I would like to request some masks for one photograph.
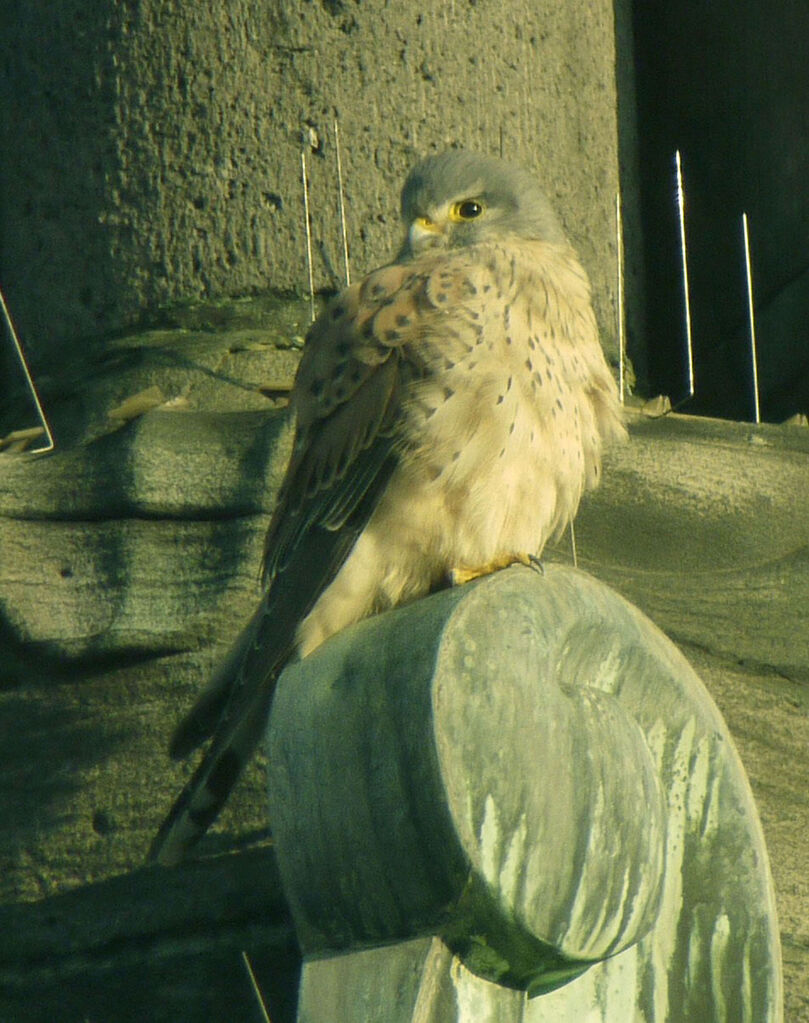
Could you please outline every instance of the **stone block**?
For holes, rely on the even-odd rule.
[[[347,630],[281,677],[269,728],[270,812],[282,878],[304,954],[309,961],[343,953],[342,964],[356,977],[353,952],[438,936],[452,953],[446,969],[457,980],[465,969],[490,984],[524,992],[533,999],[522,1018],[533,1022],[681,1019],[781,1021],[782,1003],[779,938],[767,855],[752,794],[726,727],[706,690],[681,654],[644,616],[607,587],[574,570],[549,565],[544,576],[519,568],[432,597]],[[471,1020],[456,987],[455,1014],[440,1019]],[[373,968],[380,995],[393,967]]]

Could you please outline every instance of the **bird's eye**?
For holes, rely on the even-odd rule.
[[[468,199],[453,204],[450,213],[451,219],[457,222],[470,221],[480,216],[484,210],[484,204],[478,200]]]

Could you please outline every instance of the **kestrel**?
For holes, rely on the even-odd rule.
[[[625,436],[616,386],[599,344],[587,277],[541,189],[529,174],[500,160],[457,150],[424,159],[407,177],[400,204],[408,233],[396,260],[335,296],[310,328],[291,397],[297,424],[293,450],[265,541],[262,603],[211,683],[176,730],[171,755],[182,758],[210,737],[210,745],[193,777],[176,802],[153,843],[152,856],[165,864],[177,862],[214,820],[263,733],[277,677],[290,658],[306,656],[334,633],[359,619],[426,594],[447,581],[462,581],[541,553],[548,539],[558,536],[575,515],[583,491],[597,484],[604,444]]]

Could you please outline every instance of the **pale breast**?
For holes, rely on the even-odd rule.
[[[414,367],[402,397],[402,459],[367,526],[332,585],[326,590],[298,633],[303,654],[349,622],[425,593],[454,567],[482,568],[505,554],[540,554],[548,539],[561,531],[574,516],[584,489],[597,481],[604,442],[623,434],[616,388],[599,346],[586,277],[570,248],[537,243],[521,243],[508,248],[487,244],[465,254],[451,275],[437,263],[435,277],[427,276],[420,312],[422,326],[417,340],[403,347],[404,365]]]
[[[510,551],[535,553],[574,516],[583,490],[597,481],[604,441],[622,432],[615,385],[599,346],[586,277],[570,250],[538,243],[518,247],[518,255],[496,246],[481,247],[483,260],[469,271],[469,298],[455,309],[443,343],[438,342],[433,374],[413,384],[409,402],[409,428],[413,449],[410,470],[427,492],[442,492],[448,518],[446,529],[452,557],[488,559]]]

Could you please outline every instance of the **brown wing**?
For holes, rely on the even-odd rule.
[[[264,577],[268,583],[287,564],[298,542],[314,525],[337,531],[354,515],[381,467],[395,455],[397,443],[397,413],[402,382],[413,372],[413,366],[402,359],[402,345],[412,338],[418,322],[416,305],[422,276],[411,267],[395,265],[381,269],[335,298],[311,329],[298,372],[292,399],[297,421],[292,456],[265,542]]]
[[[185,756],[212,734],[212,744],[162,824],[149,855],[167,864],[178,861],[215,819],[264,730],[276,678],[293,651],[297,627],[336,574],[371,515],[396,464],[400,440],[397,429],[400,390],[404,379],[414,371],[411,362],[402,358],[401,347],[413,334],[419,279],[412,266],[386,266],[334,300],[311,329],[292,395],[298,423],[292,455],[266,541],[264,564],[266,591],[261,605],[213,682],[177,729],[171,745],[172,756]]]

